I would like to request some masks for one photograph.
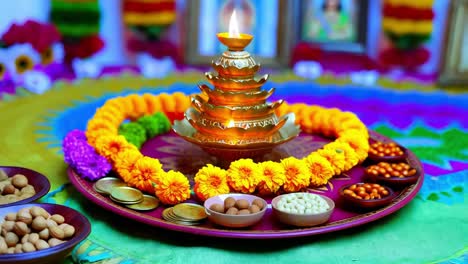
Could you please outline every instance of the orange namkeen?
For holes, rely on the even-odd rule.
[[[343,112],[336,108],[329,109],[313,105],[284,103],[275,112],[280,116],[292,111],[296,116],[296,124],[300,125],[302,130],[308,133],[314,133],[336,138],[334,142],[327,144],[322,148],[301,159],[290,157],[278,162],[271,161],[262,163],[256,163],[248,159],[242,159],[231,163],[227,171],[210,164],[201,169],[196,175],[194,191],[199,199],[204,200],[215,195],[235,191],[247,193],[258,191],[263,194],[274,193],[281,190],[287,192],[295,192],[310,186],[316,187],[326,184],[332,177],[350,169],[366,159],[369,148],[367,128],[356,115],[350,112]],[[177,204],[190,198],[190,185],[188,179],[182,173],[173,171],[165,172],[157,159],[146,157],[123,137],[118,135],[118,128],[125,119],[134,120],[145,115],[150,115],[160,111],[177,115],[183,114],[190,106],[190,97],[182,93],[178,92],[173,94],[164,93],[157,95],[148,94],[138,95],[134,94],[123,97],[117,97],[109,100],[100,108],[96,112],[93,118],[89,120],[86,132],[87,140],[98,152],[110,161],[114,169],[125,182],[146,192],[154,194],[165,204]]]

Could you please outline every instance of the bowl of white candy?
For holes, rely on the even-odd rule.
[[[274,214],[279,221],[285,224],[304,227],[319,225],[325,223],[330,217],[336,204],[328,197],[316,194],[303,192],[304,193],[293,193],[281,195],[274,198],[271,202]]]

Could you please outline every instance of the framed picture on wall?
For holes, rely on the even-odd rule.
[[[331,50],[361,53],[366,50],[367,33],[368,0],[301,0],[298,9],[298,13],[296,22],[299,26],[295,27],[297,36],[296,38],[298,42],[306,42],[316,44],[325,50]]]
[[[246,50],[252,54],[256,61],[263,65],[270,66],[279,66],[287,63],[289,53],[292,42],[290,35],[293,32],[287,28],[292,22],[292,13],[293,1],[283,0],[193,0],[188,3],[188,22],[187,30],[188,38],[185,44],[185,58],[187,63],[192,64],[203,64],[208,65],[214,59],[220,56],[225,49],[217,39],[216,34],[220,32],[228,32],[229,21],[232,13],[235,8],[240,32],[250,34],[254,36],[253,40]]]
[[[443,86],[454,85],[468,85],[468,4],[468,0],[453,0],[451,4],[447,28],[446,32],[445,47],[442,60],[442,65],[438,82]]]

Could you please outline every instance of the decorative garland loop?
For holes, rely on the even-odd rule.
[[[329,109],[314,105],[298,104],[289,105],[284,103],[276,112],[280,116],[292,111],[296,116],[296,121],[306,133],[321,134],[328,137],[335,137],[335,141],[301,159],[290,157],[277,162],[270,161],[256,163],[250,159],[242,159],[232,162],[227,170],[208,164],[195,175],[194,191],[199,199],[204,200],[215,195],[227,193],[231,191],[249,193],[257,191],[263,195],[285,192],[297,192],[309,186],[320,186],[326,184],[332,177],[350,169],[366,159],[369,147],[367,127],[352,112],[343,112],[336,108]],[[142,155],[138,148],[128,142],[123,136],[118,134],[120,125],[127,119],[133,120],[162,111],[169,116],[181,116],[190,106],[190,97],[180,92],[171,94],[163,93],[158,95],[146,94],[140,96],[135,94],[111,99],[98,109],[87,125],[86,136],[89,144],[94,147],[97,153],[103,156],[111,163],[113,168],[128,185],[157,196],[164,204],[177,204],[190,198],[190,185],[187,177],[181,173],[172,170],[165,173],[159,160]]]

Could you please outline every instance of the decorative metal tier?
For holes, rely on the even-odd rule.
[[[299,128],[295,123],[295,117],[293,113],[280,117],[275,114],[275,110],[282,104],[282,100],[270,103],[266,100],[273,94],[274,89],[266,91],[261,88],[268,78],[267,74],[256,80],[255,76],[260,67],[244,49],[252,40],[252,35],[240,34],[240,38],[231,38],[225,33],[219,33],[218,38],[228,49],[211,65],[218,74],[208,73],[204,74],[208,80],[214,87],[213,89],[206,85],[198,85],[203,94],[192,96],[192,107],[186,111],[184,120],[174,122],[173,130],[186,140],[199,146],[207,152],[224,160],[233,160],[241,158],[254,158],[270,152],[276,146],[295,138],[300,132]]]

